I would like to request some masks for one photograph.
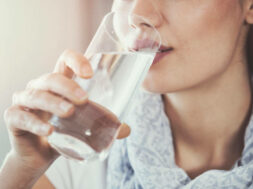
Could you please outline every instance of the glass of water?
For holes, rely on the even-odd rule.
[[[74,114],[68,118],[60,118],[56,116],[52,116],[50,122],[55,128],[53,133],[48,138],[49,143],[61,154],[65,157],[83,162],[99,159],[101,160],[105,159],[112,144],[118,134],[121,122],[124,122],[124,115],[131,99],[138,88],[141,84],[152,63],[161,43],[160,35],[154,27],[146,20],[140,16],[131,14],[126,12],[110,12],[105,16],[87,50],[85,56],[89,59],[95,75],[90,79],[85,79],[74,76],[73,78],[88,94],[89,98],[87,103],[76,107]]]

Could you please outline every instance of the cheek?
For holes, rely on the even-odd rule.
[[[170,13],[170,17],[168,17],[166,27],[163,28],[164,33],[168,34],[164,38],[175,47],[174,53],[165,58],[151,69],[144,83],[144,87],[151,91],[158,92],[162,89],[162,93],[180,90],[195,86],[208,80],[216,76],[225,70],[229,66],[232,54],[235,48],[242,20],[240,7],[236,4],[237,0],[204,0],[195,0],[199,4],[191,4],[194,0],[190,0],[189,0],[187,5],[183,6],[178,4]],[[181,11],[179,11],[179,6],[182,6]]]
[[[219,32],[227,29],[227,27],[231,27],[234,23],[239,24],[235,22],[241,18],[239,16],[241,11],[239,7],[238,0],[204,0],[190,0],[183,5],[183,3],[179,3],[175,5],[174,9],[170,11],[171,12],[164,16],[167,17],[167,29],[171,30],[171,34],[180,42],[184,43],[190,40],[192,45],[192,41],[198,39],[204,39],[207,37],[211,37]]]
[[[215,72],[226,67],[229,62],[228,59],[235,47],[240,32],[241,22],[241,12],[240,8],[236,3],[237,0],[206,0],[207,3],[199,7],[199,8],[195,13],[191,13],[184,25],[174,27],[178,29],[177,35],[178,34],[177,38],[179,43],[179,53],[182,47],[182,51],[181,58],[189,65],[191,64],[193,67],[201,69],[203,67],[203,71],[208,73]]]

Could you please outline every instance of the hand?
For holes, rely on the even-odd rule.
[[[48,143],[46,137],[52,133],[54,127],[48,123],[48,121],[52,114],[62,117],[67,117],[73,114],[76,105],[84,104],[87,100],[87,96],[85,91],[83,91],[77,83],[71,79],[74,74],[83,78],[88,78],[92,77],[93,73],[92,69],[87,59],[81,54],[68,50],[66,50],[60,57],[58,60],[53,73],[47,74],[40,77],[29,82],[25,90],[18,92],[13,95],[13,105],[7,109],[5,113],[5,121],[9,131],[12,148],[12,152],[26,165],[39,170],[45,170],[59,155]],[[129,135],[130,131],[129,127],[125,124],[122,124],[118,138],[123,138]]]

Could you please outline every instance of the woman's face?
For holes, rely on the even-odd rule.
[[[203,84],[224,73],[235,60],[235,54],[241,50],[237,48],[244,20],[243,10],[239,0],[115,0],[114,9],[130,9],[135,14],[145,17],[160,33],[162,40],[163,49],[167,49],[172,48],[173,50],[167,51],[162,58],[153,64],[143,84],[144,88],[152,92],[162,93],[166,93],[186,90],[197,86]]]

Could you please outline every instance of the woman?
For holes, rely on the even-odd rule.
[[[251,73],[246,45],[247,38],[250,34],[250,26],[253,22],[253,0],[167,0],[155,1],[133,0],[115,0],[114,9],[130,9],[133,13],[145,17],[159,32],[162,38],[163,57],[152,65],[143,85],[146,90],[156,94],[140,93],[141,101],[134,114],[131,136],[125,140],[117,142],[109,158],[108,188],[252,188],[253,164],[252,146],[253,142],[253,125],[251,111],[252,94],[250,77]],[[69,116],[74,110],[74,105],[82,103],[86,100],[85,92],[80,90],[77,84],[69,79],[73,73],[86,78],[92,77],[92,71],[87,60],[81,55],[67,50],[60,58],[53,74],[46,75],[32,81],[25,90],[14,95],[13,104],[5,113],[5,120],[10,132],[12,146],[12,150],[7,157],[2,169],[0,177],[0,188],[30,188],[37,182],[35,188],[54,188],[43,174],[51,164],[58,156],[42,138],[50,134],[52,127],[45,122],[51,113],[61,116]],[[127,136],[129,132],[128,127],[123,127],[121,138]],[[148,27],[147,23],[135,23],[140,27]],[[68,98],[71,103],[62,99],[58,95]],[[32,112],[26,112],[23,108],[30,108]],[[12,174],[16,175],[12,180],[8,180]]]

